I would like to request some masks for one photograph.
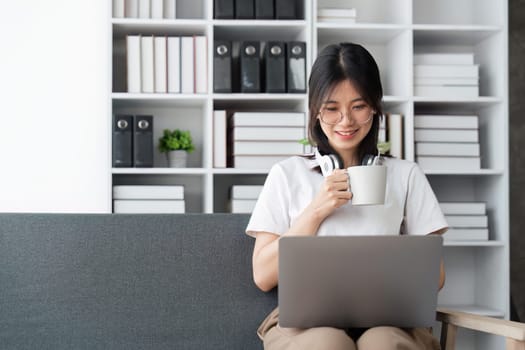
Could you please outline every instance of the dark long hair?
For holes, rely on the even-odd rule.
[[[328,140],[321,128],[319,119],[317,117],[323,103],[338,83],[348,79],[357,90],[366,103],[375,111],[373,116],[372,127],[359,146],[358,153],[361,162],[365,154],[377,154],[377,145],[380,120],[383,114],[381,103],[383,93],[378,66],[370,53],[360,45],[352,43],[341,43],[327,46],[319,54],[313,65],[309,80],[309,118],[308,135],[310,144],[317,146],[321,154],[333,154],[338,157],[339,163],[343,166],[342,158],[330,145]]]

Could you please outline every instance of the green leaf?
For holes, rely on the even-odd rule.
[[[192,141],[191,135],[189,131],[183,131],[179,129],[170,130],[168,129],[164,129],[163,136],[159,138],[159,143],[158,147],[159,151],[164,153],[175,150],[183,150],[191,153],[195,148]]]

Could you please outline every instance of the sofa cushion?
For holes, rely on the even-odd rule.
[[[0,341],[3,349],[257,349],[262,347],[255,331],[262,320],[276,305],[276,292],[263,293],[253,284],[251,258],[254,240],[243,233],[249,216],[236,214],[130,215],[104,214],[0,214]]]

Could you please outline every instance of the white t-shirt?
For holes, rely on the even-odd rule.
[[[448,226],[433,192],[424,174],[415,162],[385,157],[383,163],[387,168],[387,185],[384,205],[363,206],[353,206],[350,202],[337,209],[321,223],[317,233],[318,236],[337,235],[395,235],[400,234],[425,235]],[[274,233],[280,235],[287,232],[296,219],[311,202],[317,194],[324,180],[322,174],[313,169],[318,165],[316,160],[295,156],[275,164],[270,170],[247,227],[246,232],[250,237],[261,231]]]

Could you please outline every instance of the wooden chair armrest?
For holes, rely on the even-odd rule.
[[[455,336],[457,327],[465,328],[473,330],[492,334],[502,336],[506,338],[507,349],[525,349],[525,324],[491,317],[483,316],[441,308],[438,307],[436,320],[442,322],[441,341],[442,350],[450,350],[454,349],[455,343]]]

